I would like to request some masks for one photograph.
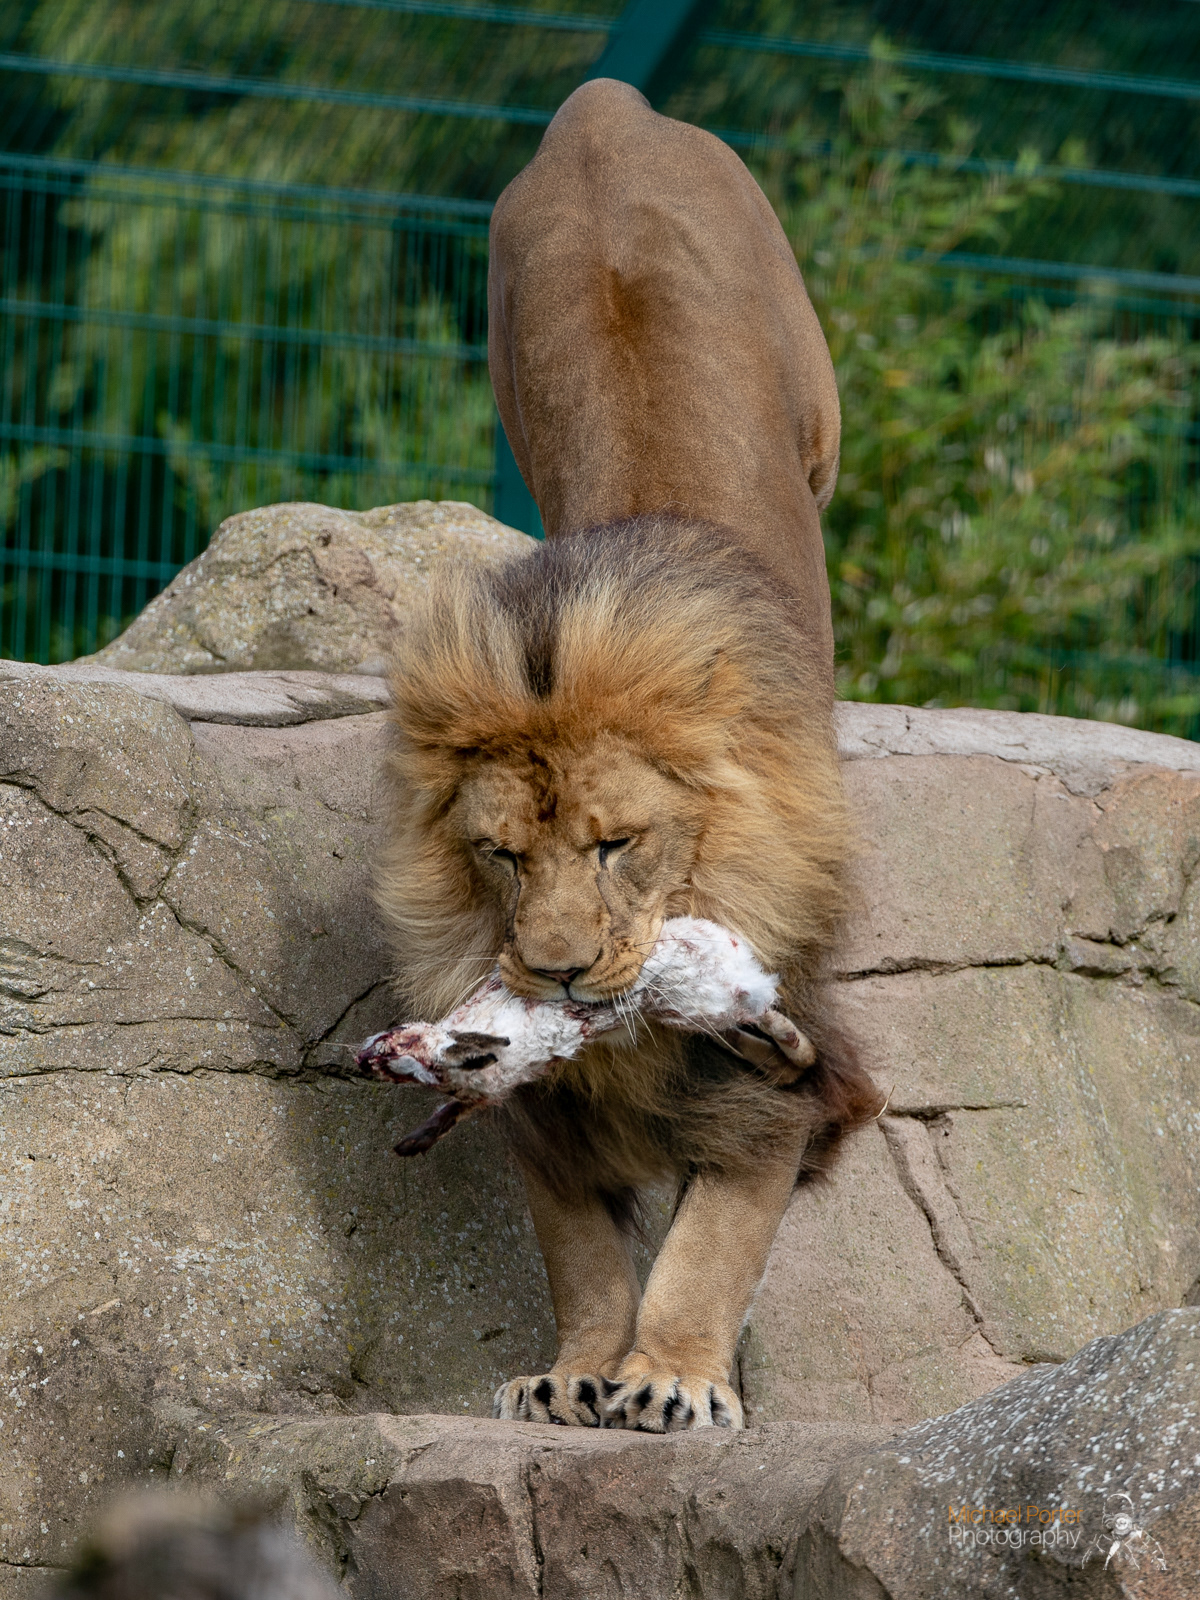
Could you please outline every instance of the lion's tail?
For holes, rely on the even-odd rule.
[[[826,1177],[836,1157],[841,1141],[847,1133],[879,1116],[887,1101],[862,1064],[858,1046],[853,1037],[835,1025],[826,1023],[816,1029],[807,1024],[818,1050],[818,1061],[801,1080],[804,1093],[811,1095],[816,1103],[818,1117],[806,1149],[797,1180],[798,1185]]]

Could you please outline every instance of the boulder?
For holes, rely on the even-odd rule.
[[[495,563],[528,549],[534,541],[467,503],[420,501],[354,512],[309,503],[285,503],[239,513],[222,522],[205,551],[181,570],[119,637],[88,660],[111,667],[149,673],[189,674],[276,669],[380,672],[408,605],[428,584],[430,572],[450,556]]]
[[[366,1416],[308,1421],[253,1416],[185,1421],[169,1470],[172,1485],[216,1489],[276,1507],[322,1556],[354,1600],[614,1600],[688,1594],[756,1600],[956,1600],[964,1596],[1055,1600],[1063,1594],[1184,1600],[1200,1592],[1200,1310],[1158,1313],[1124,1334],[1096,1339],[1061,1366],[1038,1366],[981,1399],[900,1433],[870,1424],[772,1422],[738,1436],[718,1431],[657,1437],[431,1416]]]
[[[890,1101],[885,1116],[852,1141],[830,1184],[797,1192],[780,1231],[741,1350],[742,1393],[752,1415],[906,1422],[949,1409],[1038,1361],[1062,1361],[1086,1341],[1200,1294],[1200,1217],[1192,1200],[1200,1180],[1200,1022],[1196,920],[1200,912],[1200,746],[1132,730],[1017,714],[842,705],[839,724],[847,787],[861,822],[858,906],[837,961],[843,1010]]]
[[[209,678],[5,663],[0,669],[0,1339],[0,1561],[22,1570],[59,1561],[96,1504],[133,1469],[166,1471],[183,1417],[251,1411],[266,1419],[441,1411],[482,1417],[501,1378],[545,1364],[553,1347],[553,1315],[519,1184],[485,1124],[472,1121],[418,1162],[396,1161],[390,1146],[429,1109],[421,1095],[348,1076],[352,1044],[394,1019],[386,949],[369,897],[385,686],[363,677],[256,671]],[[1200,887],[1200,749],[1182,741],[1059,719],[846,706],[838,711],[848,787],[862,822],[859,903],[838,962],[837,991],[890,1102],[882,1119],[853,1140],[831,1181],[793,1197],[739,1353],[738,1378],[751,1422],[896,1428],[954,1408],[1020,1373],[1200,1295],[1197,1129],[1200,1124]]]
[[[985,1600],[1057,1600],[1066,1591],[1078,1596],[1137,1596],[1141,1600],[1191,1600],[1200,1590],[1200,1310],[1160,1312],[1120,1335],[1098,1338],[1060,1366],[1042,1366],[947,1415],[926,1422],[836,1468],[806,1521],[797,1551],[795,1595],[885,1597],[889,1600],[957,1600],[967,1593]]]

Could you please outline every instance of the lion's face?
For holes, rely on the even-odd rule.
[[[684,908],[701,822],[696,798],[683,784],[661,773],[615,737],[602,737],[580,751],[525,749],[507,758],[483,762],[461,786],[454,821],[505,924],[499,971],[510,990],[533,998],[563,997],[599,1002],[631,987],[666,917]]]
[[[496,572],[458,568],[445,573],[413,612],[397,642],[385,838],[377,899],[392,929],[397,978],[410,1013],[431,1021],[452,1011],[499,963],[506,982],[527,997],[601,1000],[624,992],[635,980],[666,915],[696,914],[736,930],[773,971],[828,945],[840,903],[847,836],[826,691],[810,674],[793,599],[738,554],[720,530],[645,519],[562,538]]]

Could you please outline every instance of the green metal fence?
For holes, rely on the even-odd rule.
[[[1062,0],[1000,8],[979,3],[634,4],[474,5],[425,0],[219,0],[201,9],[176,0],[24,0],[0,20],[0,656],[67,659],[103,643],[204,544],[223,515],[268,500],[302,498],[358,507],[423,496],[470,499],[524,525],[530,514],[497,431],[485,367],[486,224],[493,198],[528,156],[561,98],[597,69],[643,82],[661,108],[714,129],[762,172],[794,138],[802,114],[810,146],[832,137],[833,91],[886,44],[895,71],[940,95],[939,117],[969,117],[977,129],[969,154],[948,154],[922,115],[891,148],[898,162],[980,174],[1018,171],[1025,145],[1037,145],[1054,194],[1028,211],[1002,251],[978,237],[943,252],[939,275],[988,282],[991,313],[1013,294],[1059,299],[1102,293],[1125,331],[1186,324],[1200,301],[1200,6],[1168,0],[1136,8]],[[1172,681],[1196,677],[1196,638],[1177,627],[1137,651]]]
[[[64,659],[94,648],[202,549],[219,517],[231,510],[286,499],[312,499],[358,507],[424,497],[473,499],[491,494],[493,425],[481,315],[486,271],[486,205],[412,200],[400,196],[323,193],[237,180],[199,185],[185,177],[81,169],[80,163],[0,157],[0,226],[13,246],[5,252],[3,366],[8,375],[0,411],[0,439],[9,446],[4,650],[19,658]],[[161,230],[152,296],[130,293],[125,235]],[[196,259],[203,254],[236,258],[236,278],[205,274]],[[336,270],[348,251],[362,271],[350,282]]]

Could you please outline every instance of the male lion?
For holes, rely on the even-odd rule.
[[[629,86],[602,79],[577,90],[555,116],[534,159],[503,193],[492,220],[489,366],[504,426],[547,528],[545,547],[503,569],[454,573],[413,620],[396,659],[389,847],[381,886],[407,999],[428,1020],[448,1012],[495,964],[518,995],[604,1000],[629,990],[665,918],[691,913],[735,929],[782,982],[782,1005],[818,1047],[817,1065],[799,1076],[764,1044],[749,1061],[716,1040],[656,1028],[630,1012],[628,1037],[611,1036],[517,1093],[498,1116],[523,1173],[552,1291],[560,1349],[549,1374],[514,1378],[496,1396],[499,1417],[660,1430],[742,1423],[742,1406],[729,1381],[736,1339],[797,1177],[824,1167],[843,1131],[877,1111],[880,1097],[826,1018],[817,979],[841,911],[848,834],[832,728],[832,629],[818,513],[833,491],[839,440],[839,406],[828,350],[782,230],[745,166],[715,137],[659,115]],[[676,1216],[642,1295],[624,1236],[641,1186],[670,1173],[680,1182]]]

